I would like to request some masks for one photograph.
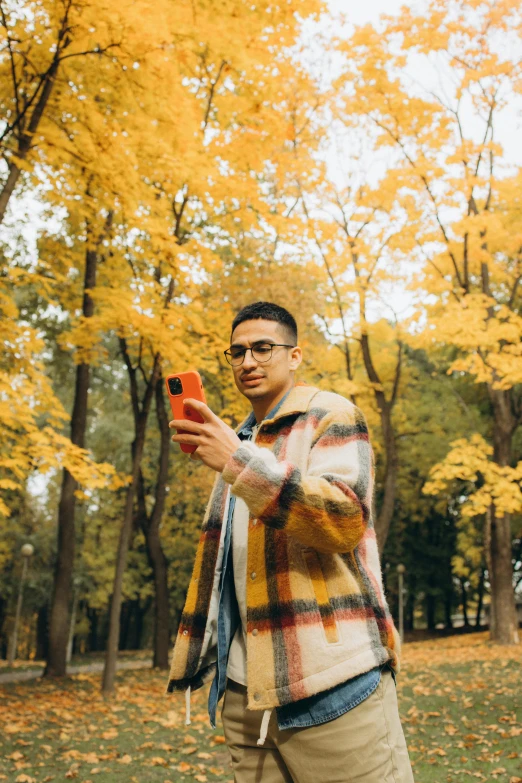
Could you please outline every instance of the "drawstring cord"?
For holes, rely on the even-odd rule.
[[[263,716],[261,724],[260,735],[257,741],[257,745],[261,746],[264,745],[266,739],[268,728],[269,723],[272,711],[273,710],[264,710]]]
[[[190,684],[185,691],[185,708],[186,716],[185,725],[191,725],[191,707],[190,702],[191,688]]]

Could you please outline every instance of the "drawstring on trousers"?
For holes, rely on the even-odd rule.
[[[257,745],[262,746],[265,742],[267,735],[272,709],[264,711],[261,723],[260,731],[260,735],[257,741]],[[185,725],[191,725],[191,705],[190,701],[191,697],[191,686],[188,686],[185,692],[185,712],[186,714]]]
[[[266,739],[268,728],[269,723],[272,711],[273,710],[265,710],[263,714],[260,731],[260,735],[257,741],[257,745],[261,746],[264,745]]]
[[[190,684],[185,691],[185,708],[186,716],[185,725],[191,725],[191,707],[190,702],[191,688]]]

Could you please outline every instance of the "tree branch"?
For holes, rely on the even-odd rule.
[[[205,131],[208,123],[212,106],[215,91],[223,70],[226,64],[227,64],[225,60],[223,60],[220,65],[217,75],[214,81],[210,80],[211,87],[210,88],[206,111],[205,114],[203,124],[203,131]]]
[[[392,407],[395,404],[397,397],[400,382],[402,361],[402,342],[398,339],[398,354],[396,368],[395,372],[392,393],[390,403]]]

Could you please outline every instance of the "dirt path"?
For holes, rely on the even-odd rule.
[[[26,681],[39,678],[43,675],[44,667],[27,671],[12,672],[5,674],[0,674],[0,685]],[[90,664],[68,666],[67,673],[69,675],[92,672],[102,672],[104,667],[104,662],[99,662]],[[117,670],[150,668],[152,665],[152,660],[136,660],[134,661],[122,661],[117,663]]]

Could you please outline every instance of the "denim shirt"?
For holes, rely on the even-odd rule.
[[[279,729],[284,729],[317,725],[334,719],[347,712],[365,700],[378,687],[382,669],[386,668],[386,664],[372,669],[330,689],[298,701],[276,708],[277,719]],[[219,587],[219,599],[217,633],[217,660],[216,673],[209,692],[208,709],[211,726],[215,729],[217,705],[226,690],[226,675],[229,651],[234,634],[240,621],[233,576],[231,550],[232,521],[236,498],[231,494],[227,515],[221,577]],[[255,415],[252,411],[238,435],[241,440],[251,440],[256,422]],[[265,418],[270,418],[274,416],[288,395],[289,391],[269,413]]]

